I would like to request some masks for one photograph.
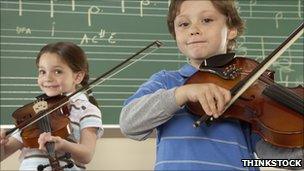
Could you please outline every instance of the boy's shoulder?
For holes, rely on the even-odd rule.
[[[162,70],[152,75],[151,78],[159,78],[157,77],[161,78],[165,78],[169,76],[176,76],[174,77],[180,76],[180,74],[179,70]]]

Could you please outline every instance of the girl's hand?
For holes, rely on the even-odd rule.
[[[0,129],[0,145],[3,146],[7,144],[9,140],[8,139],[5,134],[7,132],[3,129]]]
[[[55,144],[55,151],[61,151],[63,148],[65,140],[60,137],[56,136],[52,136],[50,132],[47,133],[45,132],[41,134],[40,135],[38,139],[39,149],[42,150],[46,151],[45,143],[46,144],[48,142],[54,142]]]
[[[203,84],[191,84],[182,86],[176,89],[175,94],[177,104],[180,106],[184,105],[187,101],[194,102],[199,102],[206,113],[207,115],[212,116],[215,118],[217,118],[222,114],[226,104],[230,101],[231,97],[230,91],[214,84],[210,83],[205,83]]]

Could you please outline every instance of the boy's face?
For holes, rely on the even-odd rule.
[[[54,96],[58,95],[62,93],[70,93],[75,91],[76,89],[76,85],[80,83],[81,82],[83,77],[83,73],[82,72],[74,73],[71,69],[57,54],[53,53],[45,53],[41,55],[38,66],[38,84],[41,89],[46,95],[50,96]]]
[[[229,29],[226,25],[226,17],[217,10],[210,1],[202,0],[198,1],[196,0],[192,1],[188,0],[183,2],[180,7],[180,10],[174,21],[174,25],[176,37],[177,46],[182,53],[190,59],[192,65],[196,67],[200,65],[203,60],[217,54],[226,53],[227,46],[228,40],[235,38],[237,34],[236,29]]]

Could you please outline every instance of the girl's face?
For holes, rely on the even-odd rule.
[[[212,2],[203,0],[199,1],[196,0],[192,1],[188,0],[183,2],[180,7],[180,10],[174,21],[174,25],[177,45],[179,49],[183,54],[189,58],[192,65],[196,67],[200,65],[202,61],[212,56],[219,54],[226,53],[228,40],[233,39],[237,34],[236,29],[229,29],[226,24],[226,17],[222,14],[213,6]]]
[[[74,73],[64,60],[59,57],[56,53],[45,53],[41,55],[38,66],[38,84],[41,89],[46,95],[50,96],[54,96],[58,95],[62,93],[71,93],[75,91],[76,90],[76,86],[78,83],[79,85],[82,80],[84,76],[84,72],[80,72]]]

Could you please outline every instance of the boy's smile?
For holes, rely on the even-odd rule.
[[[174,25],[177,45],[179,49],[183,54],[189,58],[192,65],[198,67],[204,59],[205,59],[218,54],[226,53],[228,40],[233,39],[236,35],[236,29],[229,29],[226,24],[226,17],[217,10],[210,1],[192,1],[188,0],[183,2],[180,7],[180,9],[174,21]]]

